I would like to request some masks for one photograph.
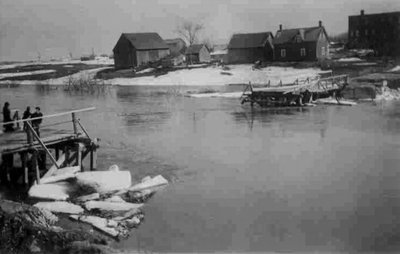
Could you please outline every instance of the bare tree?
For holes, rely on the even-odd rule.
[[[178,26],[176,32],[180,35],[188,42],[189,46],[197,42],[199,33],[204,28],[203,24],[197,23],[195,23],[191,21],[183,21],[183,23],[182,24]]]

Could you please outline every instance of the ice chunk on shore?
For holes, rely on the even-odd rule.
[[[34,205],[36,207],[49,210],[50,211],[56,213],[76,214],[80,214],[84,212],[83,208],[77,205],[68,202],[62,201],[57,201],[53,202],[40,202]]]
[[[103,201],[89,201],[85,203],[85,207],[87,210],[91,210],[96,209],[108,211],[126,211],[134,209],[138,209],[144,205],[142,204],[138,204],[126,202],[121,202]]]
[[[71,188],[71,186],[69,183],[65,182],[57,182],[59,183],[39,184],[33,185],[30,189],[28,193],[29,196],[33,198],[43,199],[56,200],[60,200],[64,201],[68,199],[69,197],[68,191],[69,192]]]
[[[86,172],[78,173],[76,177],[78,185],[84,188],[92,188],[97,192],[101,193],[119,190],[131,187],[131,176],[130,171],[94,171],[92,172]]]

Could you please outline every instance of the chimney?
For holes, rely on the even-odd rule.
[[[322,21],[319,21],[319,27],[322,27]]]
[[[364,14],[364,10],[361,10],[360,13],[362,17]]]
[[[282,24],[280,24],[279,27],[279,31],[282,31]]]

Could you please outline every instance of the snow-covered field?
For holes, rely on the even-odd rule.
[[[318,68],[311,68],[297,69],[290,67],[268,67],[258,70],[252,70],[252,64],[245,65],[233,65],[229,66],[229,70],[222,70],[222,68],[213,66],[202,68],[185,69],[168,72],[167,74],[156,77],[154,76],[148,76],[129,78],[116,78],[108,80],[104,80],[105,84],[126,86],[143,85],[155,85],[159,86],[170,85],[201,86],[221,86],[229,84],[241,84],[250,82],[254,84],[267,84],[269,81],[272,86],[277,85],[281,82],[284,84],[292,83],[297,79],[305,79],[309,77],[313,77],[319,74],[328,71],[322,71]],[[31,80],[13,81],[0,81],[0,84],[17,84],[28,85],[39,84],[62,85],[70,79],[70,76],[59,78],[40,81]],[[78,78],[84,76],[94,77],[97,72],[111,67],[103,67],[95,69],[81,71],[72,75],[72,78]],[[86,64],[91,61],[85,61]],[[147,70],[142,71],[147,73]]]
[[[297,79],[303,79],[317,75],[323,72],[318,68],[313,68],[297,69],[290,67],[267,67],[260,70],[252,70],[252,65],[229,65],[230,70],[223,70],[219,67],[212,67],[193,69],[187,69],[170,72],[164,75],[156,77],[154,76],[149,76],[133,78],[116,78],[104,81],[108,84],[125,86],[136,85],[155,85],[159,86],[166,85],[176,85],[199,86],[205,85],[210,86],[222,86],[228,84],[250,83],[257,84],[266,84],[270,81],[272,86],[282,81],[282,83],[292,83]]]
[[[8,80],[0,81],[0,84],[9,84],[30,85],[63,85],[67,84],[70,79],[75,79],[85,78],[85,79],[94,77],[96,73],[102,70],[109,68],[110,67],[102,67],[100,68],[92,69],[81,71],[72,75],[53,79],[43,80],[37,81],[39,80],[26,80],[10,81]]]
[[[23,72],[5,73],[0,73],[0,79],[10,77],[14,77],[27,76],[43,74],[55,72],[55,70],[37,70],[39,71]]]
[[[341,58],[336,61],[339,62],[358,62],[365,61],[361,59],[356,57],[352,57],[350,58]]]
[[[52,61],[48,61],[24,62],[12,64],[0,65],[0,70],[26,66],[33,65],[56,65],[63,64],[67,65],[72,64],[77,64],[98,65],[112,65],[114,64],[114,60],[109,58],[103,57],[97,57],[93,60],[84,61],[78,60],[68,60]]]

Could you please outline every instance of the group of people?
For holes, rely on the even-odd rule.
[[[14,121],[19,120],[18,110],[14,113],[13,117],[11,117],[11,113],[10,106],[9,102],[5,102],[3,109],[3,123],[4,121],[3,129],[4,127],[4,132],[11,132],[15,130],[14,125]],[[34,120],[29,121],[34,129],[38,136],[40,136],[40,132],[39,129],[41,122],[42,124],[42,119],[43,115],[40,110],[40,107],[36,107],[34,113],[31,113],[31,110],[29,106],[28,106],[24,112],[22,117],[22,121],[23,120],[31,118]],[[29,133],[28,128],[27,122],[24,122],[23,127],[23,129]],[[19,123],[17,123],[17,128],[19,127]]]

